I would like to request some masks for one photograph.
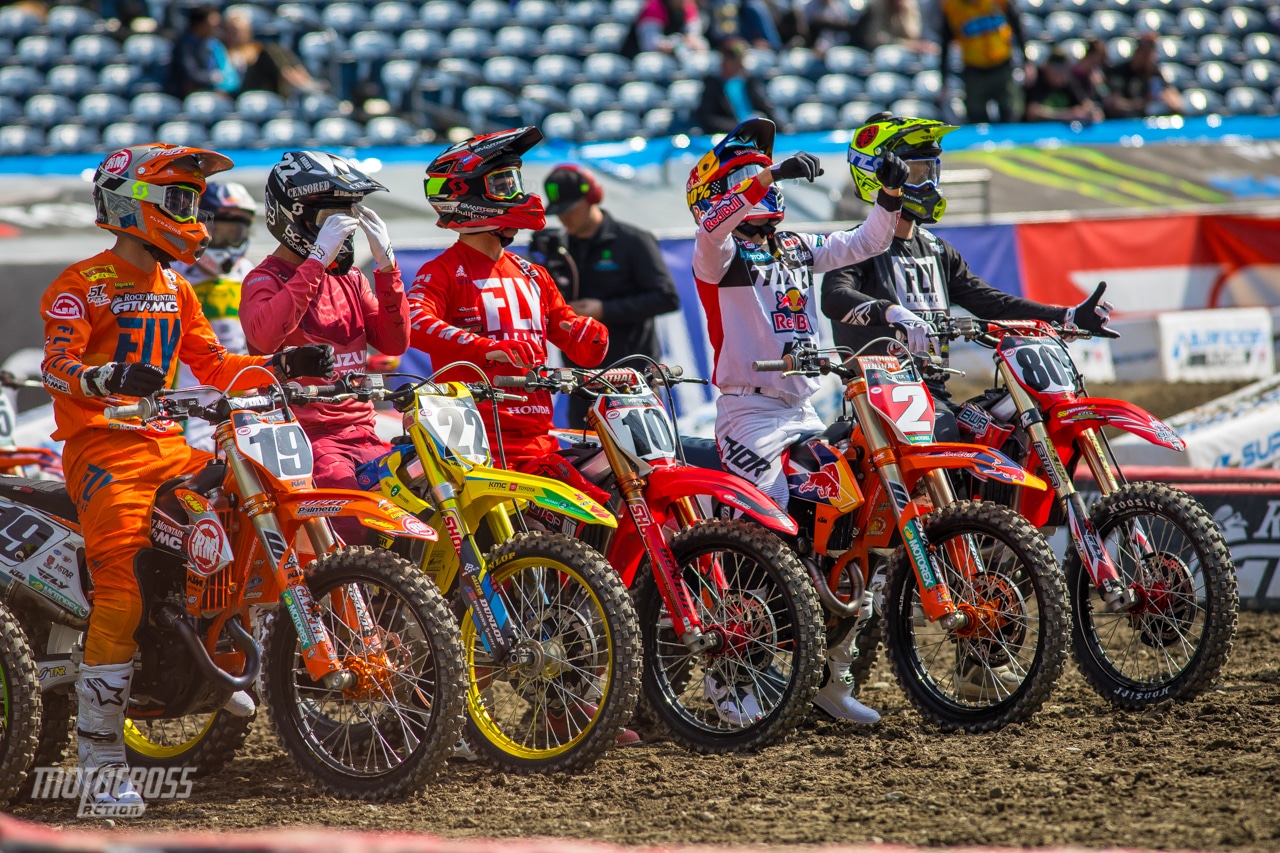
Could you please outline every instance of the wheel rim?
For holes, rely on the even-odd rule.
[[[507,563],[491,576],[516,635],[516,648],[532,657],[531,663],[503,668],[494,666],[469,610],[462,622],[462,639],[469,679],[467,706],[470,718],[482,735],[506,754],[523,759],[546,759],[568,752],[587,738],[611,696],[614,658],[613,639],[605,609],[591,586],[569,565],[549,565],[540,558],[522,558]]]
[[[395,591],[369,582],[349,583],[331,594],[316,593],[322,620],[341,664],[355,675],[355,684],[345,689],[330,689],[311,680],[296,642],[293,653],[292,704],[296,709],[298,729],[306,746],[319,760],[348,776],[375,777],[395,771],[428,742],[436,696],[438,663],[431,642],[415,618],[411,604]],[[354,616],[343,601],[357,599],[363,602],[378,636],[381,651],[365,651]]]
[[[1135,687],[1149,687],[1173,681],[1191,665],[1203,644],[1208,619],[1207,590],[1199,556],[1192,539],[1173,520],[1149,510],[1110,518],[1098,532],[1125,585],[1135,592],[1139,603],[1130,613],[1111,613],[1096,594],[1083,569],[1077,595],[1090,605],[1081,612],[1092,639],[1092,653],[1097,662],[1119,680]]]
[[[711,734],[732,735],[770,717],[782,704],[795,675],[795,628],[792,607],[783,589],[762,563],[747,554],[708,547],[686,556],[679,569],[706,633],[720,636],[721,648],[711,653],[692,653],[676,634],[666,608],[658,598],[654,646],[649,663],[667,705],[685,724]],[[714,576],[722,572],[723,586]]]
[[[7,677],[7,673],[4,666],[0,666],[0,743],[6,737],[10,724],[10,707],[11,703]]]
[[[945,579],[956,607],[970,619],[967,627],[951,632],[938,622],[930,623],[924,614],[917,582],[913,575],[904,601],[908,610],[899,616],[907,622],[916,678],[940,701],[958,711],[984,712],[1013,700],[1026,684],[1035,667],[1041,643],[1041,617],[1039,601],[1030,570],[1007,543],[990,533],[961,531],[931,541],[930,552],[935,568]],[[978,555],[982,572],[962,574],[952,554]]]
[[[179,718],[148,720],[125,719],[124,738],[126,747],[141,756],[152,759],[170,759],[181,755],[196,745],[207,734],[217,716],[213,714],[191,715]]]

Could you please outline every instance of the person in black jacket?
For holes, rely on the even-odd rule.
[[[566,300],[576,313],[600,320],[609,330],[609,348],[601,365],[607,365],[628,355],[641,354],[661,359],[653,317],[680,309],[675,283],[663,259],[655,236],[644,230],[616,220],[602,208],[603,187],[587,168],[575,165],[561,165],[548,174],[544,184],[548,213],[558,216],[567,234],[566,253],[569,275],[557,276],[558,282],[567,285]],[[576,397],[570,397],[569,423],[572,428],[582,428],[589,403]],[[541,237],[532,248],[548,255],[548,237]]]
[[[774,107],[767,94],[763,80],[746,73],[744,59],[748,46],[744,39],[726,39],[719,47],[721,58],[721,72],[704,77],[704,87],[700,102],[692,118],[693,124],[707,134],[727,133],[733,130],[743,121],[752,117],[765,117],[777,124]]]

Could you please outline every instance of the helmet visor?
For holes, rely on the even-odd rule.
[[[249,237],[250,227],[248,223],[233,220],[215,219],[210,225],[211,239],[210,248],[233,248],[238,247],[245,243]]]
[[[940,158],[931,158],[929,159],[912,159],[904,161],[908,168],[908,177],[906,181],[906,186],[922,187],[928,184],[938,185],[940,175]]]
[[[314,215],[315,226],[318,228],[322,226],[326,220],[335,215],[355,216],[354,203],[340,207],[327,207],[316,209]]]
[[[199,214],[199,206],[200,192],[194,188],[178,185],[166,185],[160,188],[164,191],[157,206],[172,219],[177,222],[182,223],[196,222]]]
[[[519,169],[509,168],[495,171],[485,175],[485,192],[488,197],[496,200],[505,201],[517,198],[525,194],[521,173]]]
[[[764,167],[756,163],[752,163],[744,166],[729,173],[725,179],[725,186],[727,190],[731,191],[745,180],[755,177],[764,171]]]

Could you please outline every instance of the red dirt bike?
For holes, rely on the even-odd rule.
[[[538,367],[519,377],[496,377],[497,385],[585,395],[594,400],[586,418],[594,431],[556,431],[566,448],[522,465],[522,470],[571,483],[633,521],[614,530],[575,524],[569,532],[597,546],[632,590],[642,631],[644,655],[643,691],[648,703],[678,743],[698,752],[715,753],[756,748],[791,734],[806,714],[822,673],[822,619],[815,593],[795,555],[772,532],[793,536],[797,527],[773,501],[739,476],[688,466],[680,456],[678,431],[649,384],[704,380],[681,379],[681,369],[657,365],[643,372],[628,367],[594,371]],[[740,510],[747,518],[723,522],[705,517],[697,499],[705,495]],[[560,531],[569,519],[550,514],[538,520]]]
[[[975,495],[1012,506],[1037,527],[1067,525],[1073,544],[1064,566],[1073,606],[1073,651],[1089,685],[1118,708],[1140,709],[1165,700],[1189,700],[1214,685],[1229,655],[1236,629],[1238,596],[1234,565],[1221,530],[1194,497],[1160,482],[1127,482],[1100,427],[1118,428],[1175,451],[1186,446],[1169,426],[1127,401],[1090,396],[1062,337],[1089,337],[1087,333],[1041,321],[1010,322],[957,319],[937,331],[940,339],[964,338],[994,350],[997,386],[963,404],[956,418],[977,443],[1000,448],[1051,482],[1053,492],[1012,492],[984,483]],[[1083,459],[1103,496],[1090,513],[1072,479]]]
[[[58,453],[43,447],[21,447],[16,445],[13,437],[17,421],[16,412],[10,402],[7,394],[0,392],[0,475],[7,475],[57,480],[63,479],[62,461]],[[43,383],[36,379],[19,379],[7,371],[0,371],[0,388],[16,390],[23,389],[44,389]]]

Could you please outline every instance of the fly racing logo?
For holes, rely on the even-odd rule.
[[[893,259],[895,288],[902,306],[916,313],[924,311],[945,311],[948,307],[938,258],[932,255],[922,258],[894,255]]]
[[[543,332],[544,328],[539,288],[533,282],[521,277],[495,277],[474,281],[475,286],[480,290],[487,331]]]

